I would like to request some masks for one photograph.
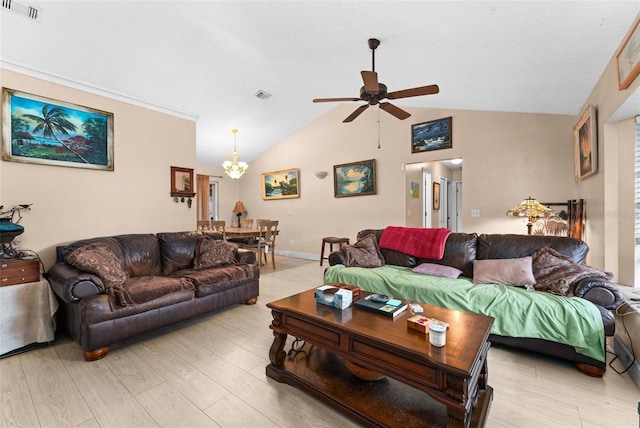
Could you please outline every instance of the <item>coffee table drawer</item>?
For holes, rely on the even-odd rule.
[[[340,342],[340,335],[338,332],[325,328],[320,325],[311,323],[296,317],[285,316],[283,320],[283,327],[287,329],[291,335],[303,337],[309,341],[317,343],[319,345],[326,346],[330,349],[335,349],[339,348]]]

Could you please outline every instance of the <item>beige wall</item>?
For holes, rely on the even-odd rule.
[[[195,168],[195,122],[135,106],[131,104],[0,69],[0,84],[4,87],[114,113],[114,172],[0,161],[0,204],[9,207],[24,203],[33,203],[31,211],[25,213],[21,222],[26,231],[17,238],[18,246],[38,252],[47,268],[55,261],[55,246],[79,239],[117,234],[188,230],[195,228],[195,207],[189,210],[184,203],[174,203],[170,195],[170,166]]]
[[[598,142],[598,158],[599,172],[577,183],[577,194],[586,201],[587,218],[586,229],[586,240],[590,247],[588,263],[598,268],[613,272],[617,282],[629,285],[640,285],[640,268],[634,260],[634,222],[634,130],[633,115],[640,115],[640,104],[627,117],[614,121],[610,120],[627,99],[640,90],[640,78],[636,78],[626,90],[619,90],[615,60],[613,57],[582,107],[584,110],[590,103],[597,108]]]
[[[355,104],[344,104],[336,107],[251,163],[249,171],[240,180],[240,196],[254,217],[276,218],[282,221],[278,247],[280,252],[312,258],[318,258],[322,236],[345,236],[353,240],[360,229],[412,224],[405,218],[410,178],[405,173],[405,164],[419,164],[436,160],[460,157],[464,159],[462,172],[463,192],[463,231],[483,233],[526,233],[526,220],[504,216],[507,210],[529,196],[548,201],[561,201],[577,197],[573,175],[573,157],[572,128],[576,118],[572,116],[409,108],[413,116],[402,122],[382,112],[380,118],[381,148],[378,148],[377,109],[370,109],[349,125],[341,122],[354,109]],[[357,197],[333,198],[333,165],[376,158],[377,174],[377,194]],[[411,155],[410,144],[411,124],[453,116],[453,148]],[[263,201],[260,192],[260,172],[299,167],[301,198]],[[323,181],[315,177],[314,172],[323,170],[331,173]],[[470,218],[471,209],[480,209],[481,218]],[[415,166],[408,165],[409,173]]]

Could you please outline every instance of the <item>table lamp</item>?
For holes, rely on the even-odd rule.
[[[541,204],[535,199],[528,197],[515,207],[508,210],[506,214],[508,216],[528,217],[527,229],[530,236],[531,234],[533,225],[538,218],[548,216],[554,214],[553,210]]]
[[[238,227],[242,227],[240,225],[240,218],[242,214],[247,212],[247,211],[242,201],[237,201],[234,208],[232,212],[236,213],[236,214],[238,218]]]

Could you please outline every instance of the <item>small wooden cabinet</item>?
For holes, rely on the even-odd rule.
[[[17,259],[8,259],[4,260],[0,260],[0,286],[5,286],[25,283],[36,282],[40,281],[40,268],[39,261],[36,259],[31,260]]]

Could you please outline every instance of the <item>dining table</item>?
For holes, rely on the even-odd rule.
[[[225,227],[225,232],[227,239],[247,238],[258,237],[260,236],[260,229],[249,228],[241,227]],[[278,231],[275,232],[278,233]]]

